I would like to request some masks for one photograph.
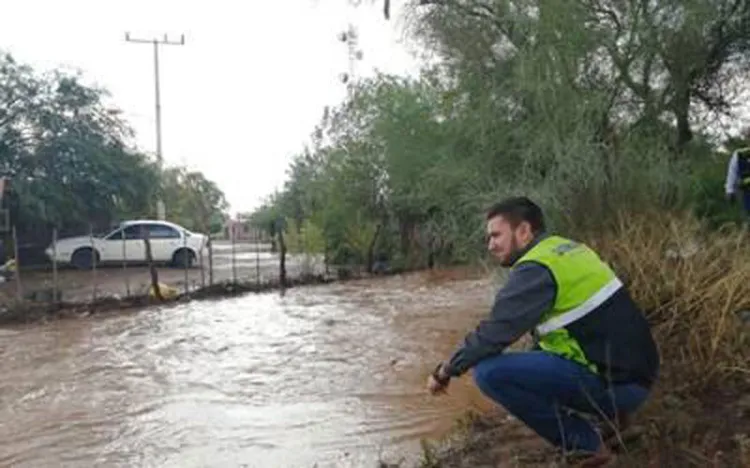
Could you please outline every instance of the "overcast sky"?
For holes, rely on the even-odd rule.
[[[160,48],[163,155],[166,162],[201,170],[224,190],[234,211],[250,210],[285,179],[285,170],[292,154],[302,149],[326,105],[341,102],[345,90],[338,76],[349,68],[346,47],[336,36],[352,21],[359,29],[364,59],[357,68],[363,76],[374,69],[401,74],[417,72],[418,64],[402,43],[401,23],[383,20],[381,0],[373,5],[367,0],[358,8],[352,8],[349,0],[271,0],[244,2],[233,0],[193,1],[165,0],[0,0],[0,49],[11,52],[16,59],[42,70],[63,66],[82,70],[87,81],[106,87],[137,133],[137,144],[145,151],[155,152],[153,50],[150,45],[126,43],[123,35],[129,30],[134,38],[162,37],[166,33],[175,41],[184,32],[187,45]],[[393,0],[397,14],[404,1]]]

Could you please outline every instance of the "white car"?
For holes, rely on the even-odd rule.
[[[191,232],[183,227],[167,221],[147,220],[134,220],[121,223],[115,230],[103,236],[82,236],[60,239],[54,245],[50,245],[45,251],[50,260],[55,260],[60,264],[71,264],[77,268],[86,269],[91,268],[93,264],[122,263],[142,263],[146,261],[144,234],[147,230],[150,241],[153,261],[160,263],[168,263],[183,267],[191,267],[200,253],[207,245],[208,237],[203,234]]]

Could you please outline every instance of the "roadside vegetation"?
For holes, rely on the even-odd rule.
[[[5,177],[9,188],[3,198],[3,208],[8,209],[10,225],[16,229],[20,245],[34,246],[36,258],[52,239],[52,230],[57,229],[59,236],[96,234],[107,230],[120,220],[136,218],[156,218],[156,202],[160,196],[166,202],[169,219],[190,229],[207,233],[221,228],[226,201],[221,190],[201,173],[174,166],[159,165],[154,158],[135,147],[132,132],[118,109],[109,105],[107,91],[87,84],[83,74],[60,70],[37,71],[0,50],[0,176]],[[5,256],[13,256],[11,230],[4,229]]]
[[[253,223],[273,234],[281,228],[304,240],[295,243],[325,254],[335,264],[359,263],[371,270],[379,259],[395,270],[484,261],[482,212],[490,203],[510,194],[526,194],[544,206],[555,230],[590,242],[613,264],[648,313],[664,358],[663,374],[654,397],[638,419],[646,434],[627,443],[623,460],[637,466],[748,466],[750,460],[748,323],[743,309],[750,309],[750,248],[736,207],[725,203],[723,185],[730,150],[750,143],[742,132],[750,63],[750,3],[741,0],[639,1],[584,0],[535,2],[500,0],[423,0],[406,11],[409,37],[439,58],[414,78],[381,75],[350,83],[350,97],[339,106],[327,109],[312,134],[311,144],[290,165],[287,184],[253,215]],[[492,416],[482,416],[484,423],[471,425],[464,441],[429,454],[429,466],[470,466],[508,462],[491,456],[504,443]]]

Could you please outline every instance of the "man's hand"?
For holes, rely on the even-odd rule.
[[[443,364],[441,362],[433,372],[428,378],[427,383],[427,389],[431,395],[435,395],[439,394],[444,393],[448,386],[450,382],[450,376],[445,373]]]

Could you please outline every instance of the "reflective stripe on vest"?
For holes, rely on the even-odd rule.
[[[623,285],[619,278],[615,278],[608,283],[581,305],[562,314],[553,317],[536,327],[537,333],[541,336],[566,326],[574,322],[587,315],[602,304],[619,290]]]

